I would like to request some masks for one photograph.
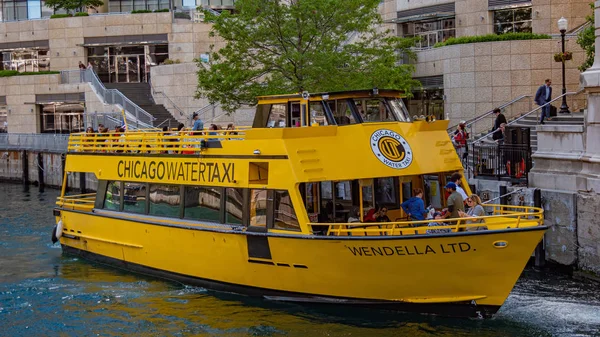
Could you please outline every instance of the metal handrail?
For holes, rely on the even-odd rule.
[[[526,188],[522,188],[515,190],[500,196],[494,198],[486,201],[484,202],[481,203],[483,204],[487,204],[493,201],[498,200],[504,197],[517,193],[521,191],[526,190]]]
[[[509,126],[528,116],[533,113],[552,103],[557,100],[563,97],[563,96],[567,96],[576,95],[584,91],[583,87],[582,89],[579,90],[575,92],[568,92],[560,95],[548,102],[532,110],[513,120],[506,124],[506,126]],[[491,135],[497,131],[495,130],[473,141],[473,143],[475,143],[479,142],[485,138],[489,137]]]
[[[453,232],[458,232],[465,229],[484,226],[490,226],[499,225],[514,228],[518,228],[523,225],[524,219],[530,223],[526,227],[543,226],[543,209],[538,207],[488,204],[485,207],[493,207],[493,215],[447,219],[433,219],[417,221],[402,221],[375,223],[309,223],[309,227],[318,226],[329,226],[328,233],[330,235],[352,234],[352,236],[358,236],[363,235],[368,236],[370,232],[374,235],[412,235],[427,234],[428,230],[450,229]],[[500,217],[504,220],[500,223],[486,223],[486,220]],[[467,224],[467,220],[484,220],[480,223]],[[447,224],[430,226],[430,224],[442,222],[456,224]],[[511,218],[516,224],[510,221],[505,218]]]
[[[178,107],[163,91],[156,91],[156,90],[152,84],[152,82],[150,79],[149,82],[152,92],[152,94],[161,94],[163,98],[166,98],[174,108],[176,110],[180,113],[180,116],[183,116],[184,114],[183,110]]]
[[[495,109],[495,108],[491,110],[490,110],[479,116],[466,121],[465,127],[468,127],[477,122],[487,117],[492,114]],[[532,95],[521,95],[516,98],[497,107],[498,108],[502,110],[511,105],[523,99],[528,97],[532,97]],[[457,124],[450,127],[446,131],[450,132],[458,126],[460,124]]]
[[[0,150],[21,150],[44,151],[56,153],[62,153],[66,152],[68,144],[69,135],[63,134],[42,134],[20,133],[0,133]]]
[[[173,132],[169,131],[165,132],[154,129],[148,130],[129,131],[122,133],[83,133],[71,134],[68,140],[68,152],[108,153],[115,152],[119,153],[123,152],[132,153],[161,153],[172,152],[186,154],[198,154],[206,149],[212,141],[239,141],[244,139],[245,135],[245,130],[236,128],[235,130],[219,130],[198,132],[194,132],[187,130],[183,130],[179,132]]]

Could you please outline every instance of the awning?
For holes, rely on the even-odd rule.
[[[455,16],[455,3],[453,2],[436,5],[421,7],[400,11],[397,12],[397,18],[386,21],[392,23],[396,23],[425,20],[438,18],[451,17]]]

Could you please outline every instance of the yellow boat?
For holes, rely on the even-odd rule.
[[[370,306],[455,316],[490,317],[504,302],[545,231],[542,208],[488,205],[488,215],[476,218],[414,221],[410,221],[400,206],[417,187],[425,190],[425,204],[439,210],[446,206],[443,188],[452,173],[462,171],[461,163],[446,132],[447,120],[417,120],[409,116],[398,91],[375,90],[316,94],[299,94],[259,97],[253,128],[197,132],[163,132],[148,130],[105,135],[72,134],[69,141],[65,174],[80,172],[93,175],[99,180],[96,194],[66,195],[64,185],[55,210],[57,225],[55,232],[65,252],[130,270],[217,290],[264,297],[271,300]],[[377,205],[387,207],[389,221],[376,223],[360,221]],[[466,220],[478,220],[484,223],[471,224]],[[465,180],[461,183],[470,193]]]

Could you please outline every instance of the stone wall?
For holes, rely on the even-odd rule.
[[[445,110],[451,126],[462,119],[469,119],[488,111],[521,95],[533,95],[547,77],[553,80],[553,97],[560,95],[562,83],[561,63],[553,61],[553,54],[560,51],[560,40],[544,40],[509,41],[466,44],[443,47],[417,52],[418,60],[415,73],[416,77],[444,75]],[[583,63],[585,56],[573,38],[567,42],[567,50],[573,51],[573,60],[567,61],[566,82],[568,91],[578,91],[580,71],[576,68]],[[572,111],[578,111],[586,107],[585,97],[582,93],[575,99],[569,98],[568,103]],[[529,103],[522,108],[527,110]]]
[[[578,267],[583,270],[594,272],[595,274],[600,275],[600,195],[592,193],[579,193],[577,198],[578,224],[577,228],[578,240]]]

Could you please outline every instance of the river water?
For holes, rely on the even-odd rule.
[[[54,222],[52,211],[58,191],[48,189],[44,192],[14,184],[0,184],[0,336],[294,336],[594,336],[600,336],[600,284],[574,280],[566,274],[543,272],[526,269],[512,293],[497,315],[490,320],[455,319],[363,309],[274,303],[259,299],[214,292],[126,272],[63,255],[59,246],[50,244],[50,235]]]

